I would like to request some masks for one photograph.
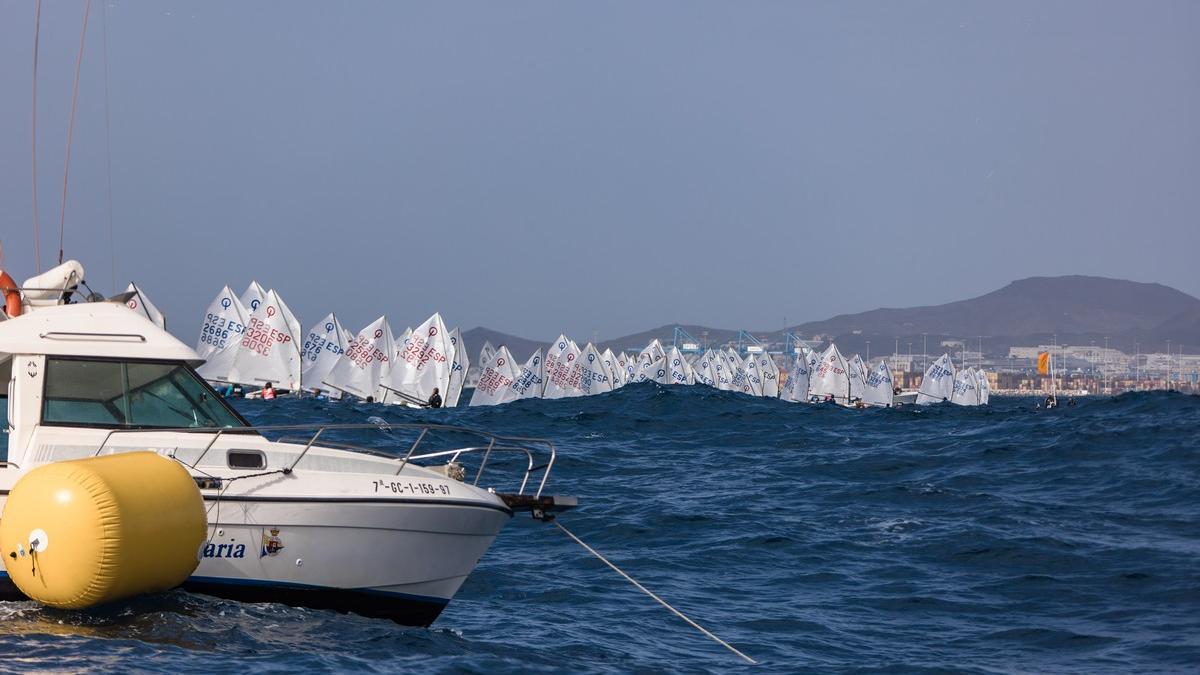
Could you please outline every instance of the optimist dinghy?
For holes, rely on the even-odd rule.
[[[329,425],[317,427],[252,427],[197,374],[198,353],[117,301],[37,307],[0,324],[0,379],[6,380],[5,433],[0,439],[0,500],[6,500],[15,483],[31,469],[49,463],[146,449],[178,461],[196,481],[208,511],[208,539],[198,552],[199,566],[185,584],[185,589],[251,602],[268,601],[353,612],[419,626],[429,625],[446,606],[515,511],[531,511],[537,517],[572,506],[575,500],[542,494],[555,459],[555,447],[548,441],[509,438],[466,429],[433,425]],[[390,452],[330,443],[351,431],[360,435],[364,429],[379,430],[389,439]],[[0,598],[20,594],[6,575],[0,576]]]

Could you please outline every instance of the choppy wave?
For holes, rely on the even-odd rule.
[[[580,496],[582,507],[561,517],[570,528],[660,594],[773,670],[1155,672],[1195,669],[1200,653],[1200,399],[1169,392],[1082,399],[1077,407],[1035,411],[1033,400],[994,397],[991,406],[852,411],[829,406],[803,406],[692,387],[635,385],[607,395],[554,401],[530,400],[493,408],[428,411],[310,401],[242,402],[243,411],[257,423],[429,420],[551,438],[561,451],[549,491]],[[170,672],[423,669],[483,671],[714,671],[740,667],[735,659],[640,594],[550,526],[519,517],[510,525],[433,628],[425,630],[319,610],[245,604],[177,592],[84,612],[60,612],[25,603],[0,603],[0,668],[137,670]]]

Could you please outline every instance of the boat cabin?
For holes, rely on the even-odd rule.
[[[113,301],[43,307],[12,320],[0,322],[0,381],[6,382],[2,420],[4,431],[0,446],[0,461],[19,464],[48,458],[31,456],[38,428],[106,430],[145,430],[199,427],[236,429],[249,423],[225,403],[193,369],[201,361],[192,349],[123,305]]]

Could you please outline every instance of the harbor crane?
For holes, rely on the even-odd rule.
[[[767,352],[767,344],[744,330],[739,330],[737,341],[738,351],[744,354],[759,354]]]
[[[672,343],[681,353],[698,353],[703,351],[700,341],[690,334],[680,326],[676,325],[674,329],[673,341]]]

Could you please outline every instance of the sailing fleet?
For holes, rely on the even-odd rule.
[[[339,398],[349,395],[366,401],[424,406],[436,390],[447,407],[496,405],[529,398],[557,399],[606,393],[629,384],[649,381],[665,385],[695,385],[800,403],[833,403],[848,407],[890,407],[904,403],[929,404],[943,401],[961,405],[986,405],[990,390],[985,372],[972,368],[956,369],[947,353],[928,367],[919,392],[899,392],[885,358],[870,366],[856,353],[847,359],[833,343],[822,352],[801,348],[786,374],[766,351],[743,356],[731,347],[686,354],[655,339],[637,354],[601,350],[590,342],[581,346],[564,334],[522,362],[504,346],[484,345],[477,359],[478,380],[468,399],[463,397],[470,363],[459,328],[449,329],[439,313],[396,336],[384,315],[352,335],[331,312],[306,332],[277,291],[253,283],[239,296],[226,285],[208,306],[196,350],[206,362],[197,371],[210,382],[260,387],[269,382],[281,389]],[[130,287],[130,304],[155,320],[162,317],[138,288]]]
[[[197,371],[210,382],[261,387],[269,383],[282,389],[339,397],[350,395],[369,401],[423,406],[436,390],[448,406],[458,405],[469,364],[458,328],[448,330],[441,316],[436,313],[418,326],[396,336],[386,318],[382,316],[352,335],[331,312],[304,333],[294,314],[276,291],[252,282],[240,297],[226,285],[207,308],[197,346],[198,354],[207,361]]]
[[[884,358],[870,368],[857,353],[847,360],[833,343],[821,353],[805,348],[798,354],[785,376],[771,355],[764,352],[741,357],[734,348],[710,349],[698,354],[684,354],[675,346],[665,347],[656,338],[636,355],[599,350],[591,342],[582,348],[563,334],[548,348],[544,361],[541,348],[521,366],[504,347],[497,349],[486,343],[480,355],[480,378],[469,405],[493,405],[538,396],[538,385],[541,381],[541,398],[563,398],[609,392],[628,384],[649,381],[665,385],[699,385],[761,397],[777,398],[794,403],[833,403],[848,407],[891,407],[905,403],[925,404],[947,402],[959,405],[982,405],[988,402],[990,387],[985,372],[974,368],[956,369],[947,353],[930,365],[920,391],[904,393],[895,388],[890,366]]]

